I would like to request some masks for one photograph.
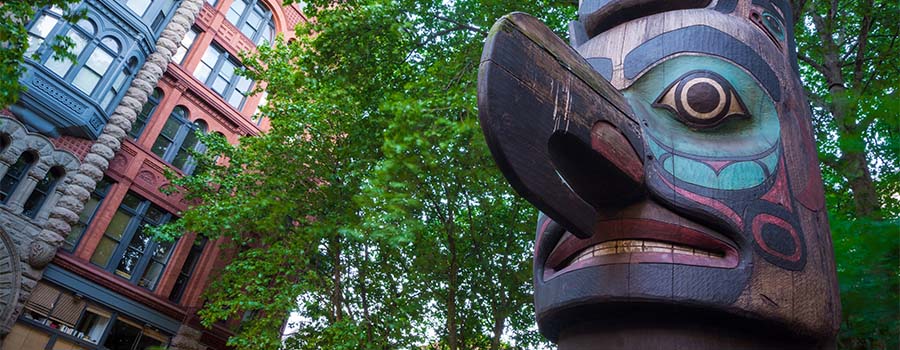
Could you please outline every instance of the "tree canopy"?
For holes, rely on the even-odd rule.
[[[476,78],[483,41],[492,23],[502,15],[515,10],[534,14],[565,38],[564,25],[575,16],[572,3],[545,0],[529,2],[513,1],[355,0],[340,2],[309,1],[304,8],[314,22],[297,27],[297,41],[279,43],[245,59],[250,77],[265,84],[269,102],[261,114],[272,121],[272,131],[231,145],[213,135],[204,138],[208,148],[195,175],[174,181],[196,205],[159,234],[172,236],[189,230],[229,242],[232,261],[221,271],[206,294],[208,302],[201,314],[207,324],[235,318],[246,318],[229,343],[240,349],[375,349],[420,348],[449,349],[540,347],[543,343],[534,326],[531,304],[531,248],[536,210],[512,192],[490,158],[476,118]],[[900,11],[895,2],[858,0],[794,1],[802,74],[812,99],[837,257],[845,319],[839,345],[845,348],[896,348],[898,331],[898,191],[898,52],[896,44]],[[292,312],[300,316],[294,332],[282,342],[280,324]]]

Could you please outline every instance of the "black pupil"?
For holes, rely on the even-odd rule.
[[[715,87],[710,84],[705,82],[701,82],[690,87],[687,92],[686,100],[692,109],[699,113],[708,113],[714,110],[719,105],[721,97]]]

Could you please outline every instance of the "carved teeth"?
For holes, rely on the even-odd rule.
[[[569,265],[595,257],[628,253],[663,253],[689,255],[702,257],[715,258],[724,258],[724,254],[716,252],[711,252],[684,245],[648,240],[616,240],[599,243],[586,248],[575,255]]]

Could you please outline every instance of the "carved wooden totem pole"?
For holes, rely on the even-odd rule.
[[[516,191],[547,215],[539,218],[534,261],[535,309],[541,333],[564,349],[689,349],[832,348],[840,314],[832,248],[808,105],[798,76],[790,7],[784,0],[585,0],[580,4],[579,21],[570,23],[571,48],[535,18],[515,12],[497,21],[485,45],[479,76],[479,108],[483,131],[496,162]]]

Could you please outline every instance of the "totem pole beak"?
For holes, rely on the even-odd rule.
[[[535,18],[523,13],[512,13],[497,20],[487,39],[479,71],[478,94],[479,114],[483,131],[495,161],[515,190],[548,216],[579,237],[586,238],[592,235],[598,211],[613,205],[619,206],[644,196],[643,143],[638,121],[622,94],[600,75],[578,53]]]

